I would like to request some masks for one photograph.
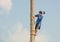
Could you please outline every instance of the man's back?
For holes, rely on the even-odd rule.
[[[34,16],[37,17],[36,23],[41,23],[41,22],[43,18],[43,16],[38,14]]]

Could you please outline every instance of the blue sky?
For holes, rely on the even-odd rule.
[[[10,2],[12,4],[12,6],[9,6],[9,8],[6,9],[6,8],[3,7],[5,4],[2,7],[0,5],[1,9],[0,9],[0,13],[2,11],[2,13],[0,17],[0,42],[9,42],[9,40],[13,42],[19,42],[20,41],[20,42],[24,42],[25,39],[25,42],[30,41],[27,39],[24,38],[24,36],[26,36],[26,38],[28,37],[26,35],[29,34],[29,30],[31,29],[29,27],[30,27],[30,0],[11,0],[11,2]],[[60,5],[59,5],[60,4],[60,0],[35,0],[35,12],[37,14],[39,10],[46,11],[46,15],[44,15],[43,21],[42,21],[42,27],[41,27],[41,30],[38,32],[38,36],[36,37],[37,38],[37,42],[40,42],[41,41],[41,42],[60,42],[60,19],[59,19],[60,18]],[[11,10],[8,9],[11,7]],[[28,33],[25,35],[25,33]],[[18,35],[20,38],[18,38]],[[8,2],[7,0],[6,2]],[[18,30],[17,28],[19,28]],[[23,36],[22,38],[21,36]],[[42,40],[39,40],[42,39]],[[1,10],[1,9],[3,9]],[[19,29],[21,29],[19,30]],[[16,37],[14,38],[14,37]],[[13,38],[11,39],[11,38]],[[18,26],[17,25],[18,25]],[[16,27],[17,26],[17,27]],[[20,35],[20,36],[19,35]],[[40,38],[41,37],[41,38]],[[23,38],[24,38],[24,39]]]

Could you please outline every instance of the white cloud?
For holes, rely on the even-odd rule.
[[[16,28],[17,26],[15,33],[14,32],[11,36],[10,34],[9,40],[10,38],[10,42],[28,42],[29,40],[29,33],[27,29],[28,28],[23,27],[23,25],[22,25],[18,23],[17,22]],[[23,29],[24,28],[26,29]]]
[[[14,33],[9,37],[10,41],[11,42],[30,42],[30,38],[29,31],[28,32],[27,28],[23,27],[24,26],[18,23],[17,25],[16,32]],[[43,35],[37,36],[36,37],[36,42],[48,42],[48,40],[47,36],[42,34]]]
[[[12,6],[12,4],[11,0],[0,0],[0,7],[2,7],[2,8],[7,10],[10,11]]]
[[[37,36],[35,41],[38,42],[48,42],[48,38],[45,34],[41,34],[43,35]]]
[[[0,35],[0,39],[1,41],[0,42],[30,42],[30,34],[28,30],[26,27],[23,26],[22,23],[20,23],[19,22],[10,27],[10,29],[7,28],[7,31],[6,28],[3,31],[0,32],[3,33],[4,35]],[[38,36],[36,36],[35,40],[36,42],[48,42],[48,38],[47,38],[47,35],[44,34],[39,34]],[[10,30],[12,28],[12,30]],[[12,33],[12,32],[14,32]],[[5,30],[5,31],[4,31]],[[40,36],[39,35],[40,35]]]

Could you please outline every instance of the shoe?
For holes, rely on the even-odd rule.
[[[37,36],[35,32],[34,36]]]

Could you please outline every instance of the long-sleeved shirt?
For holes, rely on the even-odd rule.
[[[41,22],[43,18],[43,16],[38,14],[34,16],[37,17],[36,23],[41,24]]]

